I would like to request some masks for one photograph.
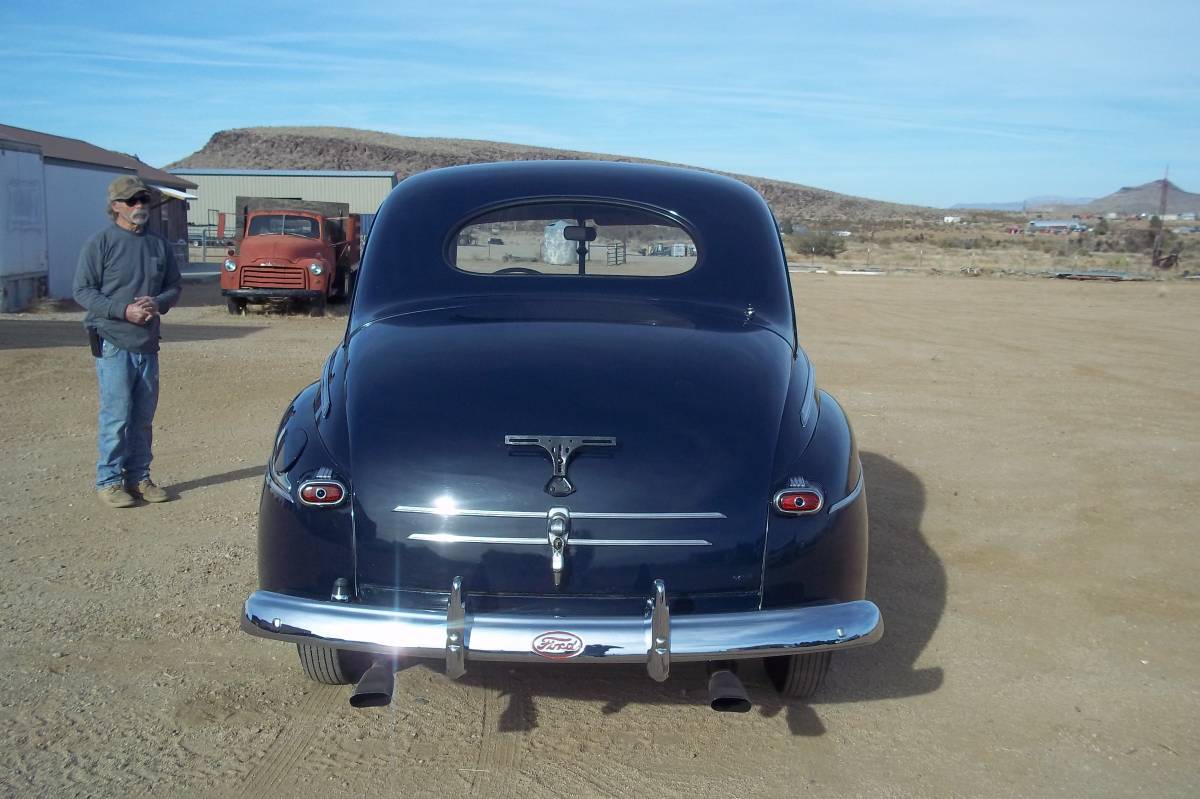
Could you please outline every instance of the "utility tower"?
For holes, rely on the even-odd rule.
[[[1178,263],[1178,252],[1174,252],[1164,255],[1162,251],[1165,231],[1165,219],[1167,208],[1169,180],[1169,164],[1165,169],[1161,187],[1158,216],[1159,226],[1155,236],[1152,253],[1152,267],[1166,269],[1172,268]]]

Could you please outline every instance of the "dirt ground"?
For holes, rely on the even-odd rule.
[[[824,692],[809,704],[778,701],[758,668],[743,671],[757,707],[743,716],[707,710],[702,666],[678,666],[661,686],[638,669],[471,664],[464,679],[451,683],[434,663],[401,670],[392,707],[358,712],[347,705],[348,690],[305,682],[291,646],[246,636],[236,624],[243,599],[255,586],[256,502],[271,436],[285,403],[312,378],[343,329],[344,318],[227,315],[212,282],[186,284],[184,304],[166,316],[154,473],[176,496],[169,504],[108,511],[92,497],[96,383],[76,312],[1,315],[0,580],[0,784],[5,795],[34,796],[432,796],[1195,796],[1200,782],[1200,567],[1200,285],[1181,282],[1108,284],[1026,279],[796,274],[800,332],[822,385],[840,398],[855,425],[867,474],[872,531],[869,596],[880,605],[888,628],[882,643],[839,655]]]

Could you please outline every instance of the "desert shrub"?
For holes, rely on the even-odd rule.
[[[846,247],[845,239],[826,232],[810,232],[803,234],[787,236],[787,241],[794,251],[804,254],[809,254],[832,258],[845,251]]]
[[[1119,250],[1125,252],[1149,252],[1153,247],[1155,236],[1155,230],[1128,230],[1121,238],[1119,244]]]
[[[989,239],[984,237],[951,237],[935,241],[936,245],[944,249],[982,250],[997,246],[997,244]]]

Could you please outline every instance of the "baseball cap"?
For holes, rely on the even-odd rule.
[[[137,176],[126,175],[117,178],[111,182],[108,188],[108,201],[126,200],[140,193],[144,193],[153,195],[153,191]]]

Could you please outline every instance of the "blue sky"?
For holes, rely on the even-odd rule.
[[[1195,65],[1200,2],[1079,2],[942,0],[934,2],[664,2],[612,0],[602,3],[460,2],[380,3],[287,2],[136,4],[4,1],[0,11],[0,122],[81,139],[162,165],[197,151],[219,129],[265,125],[336,125],[417,136],[472,138],[644,157],[800,183],[875,199],[940,206],[961,202],[1018,200],[1037,195],[1095,196],[1158,178],[1169,163],[1173,182],[1200,193],[1200,84]]]

